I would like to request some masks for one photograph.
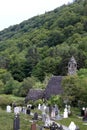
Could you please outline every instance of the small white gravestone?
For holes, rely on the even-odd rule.
[[[69,130],[76,130],[76,126],[74,122],[72,120],[69,126]]]
[[[11,111],[11,106],[9,105],[7,105],[6,110],[9,114]]]
[[[66,107],[64,110],[64,115],[63,116],[64,118],[68,118],[68,111]]]
[[[14,112],[15,114],[19,114],[20,112],[20,107],[14,107]]]
[[[42,109],[41,108],[41,104],[38,105],[38,110]]]

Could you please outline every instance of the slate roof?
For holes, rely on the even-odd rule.
[[[25,99],[26,103],[28,100],[32,100],[35,101],[33,100],[43,99],[44,95],[44,90],[42,89],[30,89]]]
[[[51,95],[57,95],[62,93],[63,92],[62,88],[61,83],[63,76],[52,76],[48,83],[48,84],[45,90],[45,98],[47,99],[51,97]]]
[[[40,99],[44,99],[42,98],[48,99],[52,96],[50,95],[58,95],[62,93],[63,92],[61,84],[63,76],[52,76],[48,83],[48,84],[45,90],[41,89],[30,89],[30,90],[27,95],[25,99],[25,103],[26,102],[29,100],[33,100],[34,101]]]

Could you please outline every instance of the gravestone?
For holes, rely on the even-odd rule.
[[[76,130],[76,126],[74,122],[72,120],[69,126],[69,130]]]
[[[45,126],[49,127],[51,123],[51,121],[49,115],[46,115]]]
[[[46,118],[46,113],[42,113],[42,121],[45,122]]]
[[[55,107],[53,105],[51,113],[51,118],[55,118],[56,114],[55,116]]]
[[[9,114],[11,111],[11,106],[9,105],[7,105],[6,110]]]
[[[43,130],[45,129],[41,126],[39,126],[39,130]]]
[[[53,106],[49,105],[49,114],[51,118],[52,107]]]
[[[27,114],[30,115],[30,108],[29,105],[26,111]]]
[[[19,130],[20,128],[20,121],[18,113],[16,116],[15,114],[13,125],[13,130]]]
[[[64,115],[63,116],[64,118],[68,118],[68,111],[66,107],[64,110]]]
[[[71,106],[69,104],[67,107],[68,111],[68,115],[71,115]]]
[[[31,130],[36,130],[36,123],[34,121],[31,125]]]
[[[42,109],[41,108],[41,104],[38,105],[38,110]]]
[[[45,112],[46,109],[46,105],[44,103],[41,107],[41,111],[44,112]]]
[[[47,106],[45,111],[48,115],[49,113],[49,107]]]
[[[23,114],[26,114],[26,107],[22,107],[22,110],[21,110]]]
[[[55,115],[58,115],[59,109],[58,111],[58,107],[55,103]]]
[[[62,119],[62,115],[61,117],[59,110],[58,113],[55,118],[55,120],[61,120]]]
[[[36,112],[35,111],[33,120],[38,120],[38,113]]]
[[[15,115],[19,114],[20,112],[20,107],[14,107],[14,111]]]
[[[59,130],[59,127],[58,126],[54,121],[50,127],[50,130]]]
[[[87,123],[87,107],[84,112],[83,122],[84,121],[86,121]]]
[[[85,108],[84,106],[81,110],[81,116],[84,117],[85,115]]]

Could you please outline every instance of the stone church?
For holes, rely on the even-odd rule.
[[[58,95],[62,93],[63,92],[61,84],[63,77],[64,76],[52,76],[48,83],[48,84],[45,90],[41,91],[43,90],[40,91],[40,90],[30,90],[28,94],[25,99],[26,100],[35,100],[45,98],[45,99],[49,99],[51,96],[52,95]],[[76,75],[77,67],[77,63],[74,57],[72,56],[69,62],[68,63],[68,75]],[[33,91],[34,93],[35,94],[30,93]]]

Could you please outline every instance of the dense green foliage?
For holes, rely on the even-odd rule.
[[[65,102],[65,103],[70,104],[73,106],[77,107],[81,107],[84,106],[82,105],[87,106],[87,100],[86,102],[87,96],[87,78],[83,78],[78,76],[65,76],[62,83],[63,88],[64,92],[62,95],[62,97]]]
[[[2,108],[6,110],[6,107],[8,104],[12,106],[13,102],[14,103],[19,106],[22,105],[24,105],[24,98],[22,97],[17,97],[12,95],[0,94],[0,108]]]
[[[29,89],[40,83],[40,87],[44,88],[42,83],[46,77],[53,74],[54,75],[67,75],[67,66],[68,62],[72,55],[74,56],[78,64],[78,70],[81,68],[87,68],[87,9],[87,4],[86,0],[76,0],[72,3],[67,5],[64,5],[52,11],[46,13],[39,16],[32,17],[32,18],[23,22],[18,25],[11,26],[8,28],[0,32],[0,86],[0,93],[13,94],[21,96],[25,96]],[[32,76],[38,78],[34,80],[33,80]]]

